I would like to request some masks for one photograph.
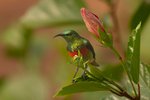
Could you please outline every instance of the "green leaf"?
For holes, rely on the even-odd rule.
[[[103,78],[102,70],[101,72],[97,67],[90,65],[89,64],[90,71],[94,76],[100,80],[103,80],[104,76]]]
[[[36,5],[34,6],[25,14],[21,20],[23,24],[24,24],[29,27],[34,28],[48,26],[54,26],[70,24],[81,24],[82,22],[82,20],[80,14],[80,8],[84,6],[85,6],[83,1],[81,0],[40,0],[40,2]]]
[[[106,95],[106,96],[98,100],[128,100],[125,98],[123,98],[116,95],[110,94],[111,95]]]
[[[128,70],[130,75],[131,75],[132,79],[134,82],[135,83],[137,84],[139,81],[139,74],[140,60],[140,38],[141,34],[139,33],[141,33],[140,29],[141,23],[139,23],[136,28],[137,29],[134,29],[132,33],[129,37],[128,45],[127,54],[127,65],[128,65],[126,69]]]
[[[62,88],[56,95],[57,96],[69,95],[70,94],[82,92],[87,92],[100,91],[104,91],[108,90],[108,87],[107,87],[100,83],[96,82],[77,82],[79,83],[72,84],[68,86]]]
[[[142,63],[141,62],[140,71],[140,80],[141,94],[141,100],[150,100],[150,94],[149,96],[150,92],[150,65],[149,65]]]
[[[150,94],[149,96],[150,92],[150,88],[147,87],[147,86],[141,77],[140,76],[140,80],[141,94],[141,100],[150,100]]]
[[[140,72],[140,76],[148,88],[150,89],[150,66],[145,64],[141,64]]]
[[[143,1],[133,16],[131,20],[131,25],[130,23],[131,30],[135,29],[136,25],[141,21],[142,23],[141,28],[143,28],[150,15],[150,2],[147,1],[149,0],[143,0]]]

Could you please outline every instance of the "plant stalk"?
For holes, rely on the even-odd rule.
[[[111,47],[111,48],[120,61],[123,66],[123,67],[127,74],[130,82],[131,84],[136,97],[138,96],[134,85],[131,79],[131,77],[128,70],[125,65],[123,61],[121,56],[120,55],[116,50],[116,49],[113,48],[115,47]]]
[[[103,81],[104,84],[111,88],[109,91],[119,96],[123,96],[129,98],[131,100],[136,100],[125,91],[116,83],[104,77],[105,81],[106,81],[118,88],[120,90],[118,90],[110,85]],[[102,82],[100,79],[96,77],[83,67],[80,67],[84,70],[86,70],[84,71],[92,77],[101,82]]]

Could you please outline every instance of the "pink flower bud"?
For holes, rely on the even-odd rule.
[[[95,35],[97,36],[95,37],[100,37],[99,30],[99,29],[103,32],[105,32],[105,30],[103,26],[101,21],[100,21],[98,16],[97,16],[91,12],[85,9],[86,8],[81,8],[81,14],[84,21],[88,30],[89,31]]]

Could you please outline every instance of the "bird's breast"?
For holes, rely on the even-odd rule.
[[[87,48],[85,47],[83,48],[82,48],[79,50],[82,56],[86,56],[88,53],[89,52]],[[78,57],[78,51],[76,50],[74,51],[68,51],[69,55],[72,57],[74,57],[76,54]]]

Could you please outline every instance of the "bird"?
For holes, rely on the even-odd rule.
[[[63,32],[62,32],[54,36],[55,37],[53,38],[60,37],[64,38],[67,44],[67,47],[66,48],[69,55],[72,59],[73,59],[77,56],[81,55],[83,59],[84,62],[88,62],[88,64],[90,64],[94,66],[99,66],[99,64],[94,60],[96,59],[95,56],[95,52],[93,47],[89,41],[89,40],[79,35],[76,31],[72,30],[68,30]],[[77,67],[76,71],[73,77],[73,79],[75,78],[78,71],[79,67]],[[85,76],[85,71],[84,71],[82,75],[84,78]],[[85,68],[86,70],[87,66],[85,66]],[[80,51],[80,55],[79,53]]]

